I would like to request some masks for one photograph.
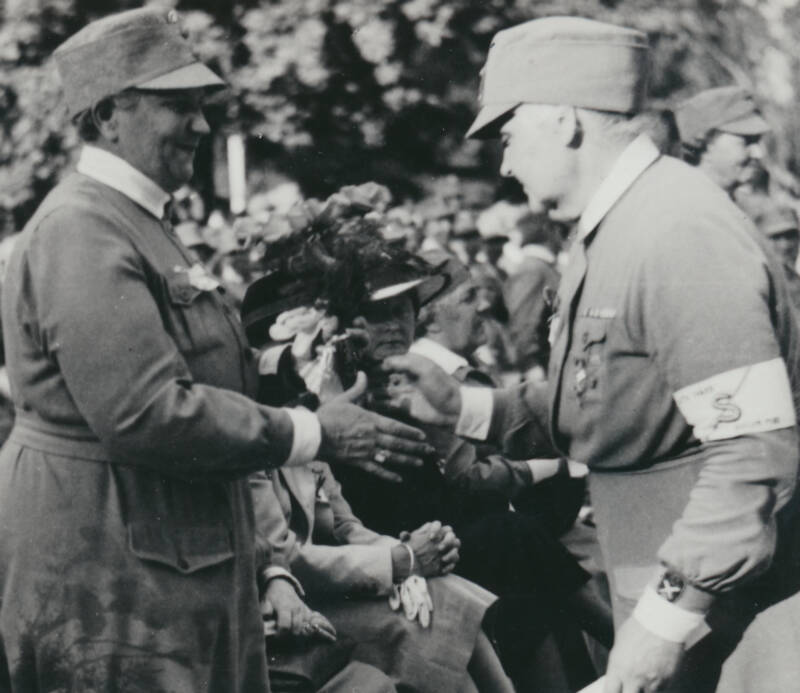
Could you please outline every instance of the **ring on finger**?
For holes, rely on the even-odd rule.
[[[373,458],[376,463],[382,464],[387,461],[388,455],[385,451],[379,450],[374,454]]]

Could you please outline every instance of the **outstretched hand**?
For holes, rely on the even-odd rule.
[[[424,423],[454,427],[460,414],[461,404],[460,383],[429,359],[416,353],[387,357],[382,364],[382,370],[389,373],[388,382],[382,391],[375,394],[376,399],[384,406],[402,410],[415,419]]]
[[[346,391],[323,405],[317,412],[322,430],[322,441],[319,454],[322,459],[331,463],[353,465],[389,481],[403,481],[400,475],[384,467],[385,464],[416,467],[421,465],[423,457],[432,453],[432,448],[424,442],[424,434],[419,430],[395,420],[366,410],[356,404],[366,391],[367,381],[364,372],[359,372],[354,385]]]

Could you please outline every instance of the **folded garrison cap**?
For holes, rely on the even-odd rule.
[[[522,103],[559,104],[620,113],[637,113],[644,102],[648,72],[648,38],[640,31],[578,17],[548,17],[533,20],[499,32],[494,38],[483,70],[479,112],[466,137],[486,137],[492,134],[489,126]]]
[[[679,105],[675,112],[677,122],[682,142],[690,146],[699,147],[710,131],[717,130],[743,136],[761,135],[769,131],[770,127],[760,114],[752,95],[746,90],[737,86],[725,86],[702,91]]]
[[[149,7],[113,14],[92,22],[61,44],[53,54],[63,85],[69,115],[73,116],[95,104],[102,99],[130,88],[166,90],[224,86],[224,82],[208,68],[197,60],[181,30],[177,11]]]

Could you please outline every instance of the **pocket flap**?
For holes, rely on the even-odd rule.
[[[226,562],[234,557],[233,542],[230,532],[227,528],[213,526],[169,529],[160,524],[140,523],[133,522],[129,527],[129,546],[132,553],[143,560],[158,562],[173,568],[182,574],[190,574],[204,568]]]
[[[202,293],[202,289],[196,287],[191,284],[187,273],[176,273],[174,276],[166,280],[167,287],[171,302],[176,305],[189,306]]]

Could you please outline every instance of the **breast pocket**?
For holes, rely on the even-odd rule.
[[[164,319],[165,327],[173,338],[179,350],[183,353],[201,354],[222,345],[224,340],[222,331],[226,328],[224,315],[213,294],[213,290],[204,290],[193,286],[185,272],[177,272],[172,276],[163,278],[165,301]]]

